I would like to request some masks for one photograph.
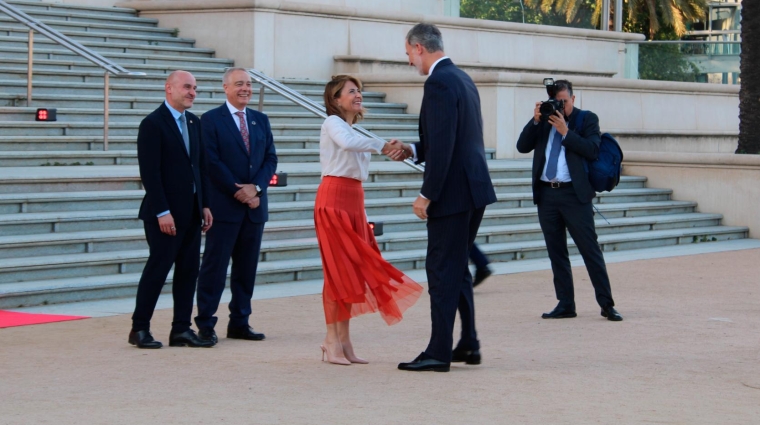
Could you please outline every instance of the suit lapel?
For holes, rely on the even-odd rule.
[[[186,148],[185,150],[184,141],[182,135],[179,129],[177,121],[174,118],[171,112],[165,104],[162,104],[162,110],[163,116],[168,126],[174,134],[177,142],[179,143],[183,152],[187,155],[188,159],[190,158]],[[188,135],[190,142],[193,139]],[[188,123],[188,133],[190,126]]]
[[[243,141],[239,126],[239,117],[232,115],[229,110],[226,103],[221,107],[221,113],[224,118],[222,120],[226,125],[228,130],[236,141],[237,145],[241,148],[244,154],[248,154],[245,147],[244,141]],[[250,134],[250,128],[249,130],[249,136]]]

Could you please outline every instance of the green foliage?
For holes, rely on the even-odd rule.
[[[545,25],[564,26],[593,29],[591,18],[593,11],[592,5],[597,0],[572,0],[585,6],[568,20],[565,11],[555,11],[552,7],[543,11],[534,0],[523,0],[522,7],[519,0],[460,0],[460,17],[522,23],[524,18],[525,23]]]
[[[678,44],[660,44],[654,45],[642,44],[639,48],[639,78],[647,80],[656,80],[690,82],[696,82],[700,70],[683,55]]]

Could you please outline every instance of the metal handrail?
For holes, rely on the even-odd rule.
[[[247,69],[248,74],[257,82],[262,86],[259,95],[259,110],[261,110],[263,105],[264,88],[266,87],[316,115],[322,118],[328,118],[324,106],[283,84],[273,79],[262,72],[254,69]],[[364,136],[385,142],[385,139],[380,137],[358,125],[352,125],[353,129]],[[415,163],[410,159],[404,159],[404,163],[417,171],[424,172],[424,167]]]
[[[32,100],[32,91],[34,31],[36,31],[88,60],[105,70],[104,77],[104,150],[108,150],[109,85],[109,78],[110,74],[133,77],[147,75],[142,72],[131,72],[121,66],[63,34],[4,1],[0,0],[0,10],[15,20],[23,24],[29,28],[28,47],[27,96],[27,106],[31,106]]]

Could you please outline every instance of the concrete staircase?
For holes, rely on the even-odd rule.
[[[213,50],[194,48],[194,41],[176,37],[173,30],[158,28],[155,20],[138,18],[133,10],[68,6],[34,1],[12,1],[29,14],[132,70],[149,74],[143,78],[112,78],[109,151],[103,151],[102,70],[39,36],[35,37],[34,92],[32,106],[26,103],[26,28],[0,15],[0,145],[0,308],[133,296],[148,253],[137,211],[143,193],[136,164],[136,137],[139,121],[162,102],[165,75],[179,67],[195,74],[199,87],[194,111],[197,115],[224,102],[221,80],[223,69],[233,62],[213,57]],[[289,173],[289,187],[270,189],[270,221],[266,228],[257,283],[320,280],[321,264],[312,221],[313,202],[319,181],[318,142],[321,120],[275,94],[267,92],[264,107],[271,120],[280,162],[278,169]],[[721,226],[721,215],[698,213],[696,203],[672,200],[669,189],[647,188],[645,177],[625,176],[616,191],[599,195],[596,206],[609,221],[597,220],[600,243],[605,251],[685,244],[747,237],[748,228]],[[477,242],[493,261],[509,261],[547,256],[530,193],[530,161],[490,159],[489,166],[499,201],[487,209]],[[385,234],[377,239],[387,259],[403,270],[424,268],[426,239],[424,223],[411,214],[411,203],[419,191],[421,175],[409,167],[376,158],[366,185],[367,211],[372,220],[385,222]],[[417,138],[417,117],[405,113],[406,105],[384,102],[384,93],[363,93],[369,113],[362,125],[381,136],[413,141]],[[287,84],[312,98],[320,100],[324,81],[286,80]],[[34,123],[34,110],[41,106],[58,108],[58,122]]]

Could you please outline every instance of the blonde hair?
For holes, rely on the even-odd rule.
[[[338,75],[332,77],[331,81],[326,84],[324,94],[324,102],[326,110],[328,116],[336,115],[346,120],[343,111],[339,108],[336,100],[341,97],[341,93],[347,82],[353,82],[361,92],[362,88],[362,83],[358,78],[347,75]],[[350,124],[354,124],[362,120],[366,109],[362,108],[360,112],[356,114],[353,120]]]

